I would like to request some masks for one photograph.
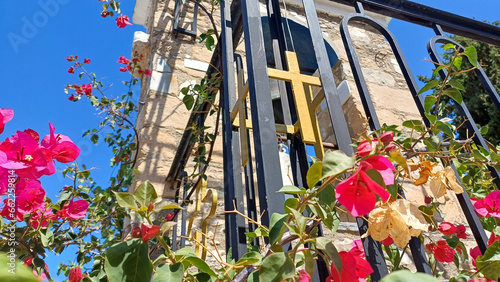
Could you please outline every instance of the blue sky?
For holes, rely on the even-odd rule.
[[[121,54],[130,58],[133,33],[144,28],[136,25],[121,29],[117,28],[114,19],[103,19],[100,15],[101,2],[97,0],[90,1],[66,0],[41,0],[39,1],[2,1],[0,13],[0,81],[2,85],[0,108],[13,108],[15,112],[14,120],[9,123],[0,138],[5,139],[19,130],[31,128],[39,132],[42,137],[49,133],[48,122],[52,122],[56,128],[56,132],[68,135],[82,150],[78,163],[85,163],[89,167],[99,167],[99,170],[93,172],[98,181],[106,181],[112,172],[109,168],[110,153],[106,146],[95,146],[86,138],[82,138],[82,133],[88,129],[97,127],[101,119],[87,101],[70,102],[63,90],[67,83],[81,83],[75,75],[68,74],[67,69],[72,65],[64,59],[71,54],[92,59],[91,64],[87,68],[102,78],[105,85],[114,84],[110,93],[117,95],[126,90],[120,83],[130,77],[126,74],[118,72],[119,64],[115,62]],[[415,75],[419,74],[430,75],[432,64],[422,61],[427,55],[426,47],[427,41],[435,34],[429,29],[393,20],[389,26],[398,39]],[[500,1],[492,0],[421,0],[416,2],[442,9],[479,20],[499,21]],[[42,177],[42,185],[50,195],[54,195],[65,185],[70,183],[59,176]],[[135,1],[123,0],[121,10],[131,18]],[[55,275],[58,264],[50,260],[49,267]]]

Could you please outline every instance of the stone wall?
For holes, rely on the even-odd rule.
[[[164,189],[165,180],[190,113],[183,104],[180,89],[191,84],[198,82],[203,78],[212,54],[199,39],[180,34],[176,36],[172,31],[175,0],[153,0],[149,6],[149,19],[141,21],[147,28],[147,34],[137,34],[133,50],[148,55],[148,67],[153,70],[152,77],[143,79],[137,127],[139,130],[140,142],[136,184],[148,179],[157,188],[158,194],[170,199],[174,198],[174,191]],[[419,114],[389,45],[380,34],[371,28],[361,25],[350,26],[350,32],[381,124],[400,124],[407,119],[420,119]],[[332,46],[340,59],[332,70],[344,100],[343,107],[350,131],[351,138],[357,139],[358,134],[366,130],[368,126],[340,34],[339,23],[343,15],[329,10],[319,10],[319,19],[325,40]],[[218,136],[213,158],[208,171],[208,187],[218,189],[220,197],[217,217],[211,222],[212,226],[219,225],[217,242],[224,242],[223,216],[222,137]],[[318,110],[323,141],[335,144],[327,110]],[[444,205],[444,212],[448,214],[447,221],[465,222],[462,214],[452,208],[457,205],[454,196],[450,195],[450,204]],[[288,2],[287,18],[301,24],[306,25],[302,9],[292,2]],[[408,198],[420,205],[428,191],[420,187],[414,187],[406,191]],[[189,2],[181,13],[180,26],[189,29],[193,14],[193,5]],[[199,10],[197,28],[198,35],[211,28],[209,18]],[[346,224],[341,229],[349,239],[353,234],[352,225]],[[340,249],[349,248],[350,242],[342,245],[343,240],[337,240]],[[213,126],[216,120],[212,117],[207,121],[206,126]],[[244,47],[242,42],[236,50],[244,55]],[[219,13],[215,12],[215,21],[219,25]],[[379,18],[387,24],[388,18]],[[346,221],[354,222],[352,218],[345,218]],[[186,170],[190,173],[192,169],[187,166]],[[204,208],[201,214],[209,212]],[[263,16],[266,9],[262,8]]]

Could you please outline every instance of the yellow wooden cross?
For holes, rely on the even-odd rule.
[[[285,53],[287,61],[288,71],[268,68],[268,74],[270,78],[278,79],[290,82],[291,84],[295,103],[298,117],[299,127],[302,137],[304,143],[314,145],[317,157],[321,159],[323,155],[323,149],[317,117],[315,111],[320,104],[323,98],[319,95],[313,99],[310,88],[312,86],[322,86],[321,81],[319,77],[301,74],[296,54],[295,52],[286,51]]]
[[[248,84],[244,80],[244,72],[240,71],[237,76],[238,86],[238,98],[232,111],[230,117],[231,117],[231,121],[235,121],[237,115],[239,112],[239,117],[238,121],[240,141],[241,162],[242,168],[246,165],[249,159],[248,146],[246,115],[246,99],[249,89]]]
[[[268,68],[268,74],[270,78],[278,79],[291,82],[294,99],[296,106],[298,118],[298,123],[291,125],[275,124],[277,133],[294,134],[300,130],[304,144],[314,145],[316,153],[316,157],[322,159],[324,155],[324,151],[321,138],[318,120],[315,112],[324,98],[324,93],[322,90],[314,98],[312,94],[311,86],[322,86],[321,82],[319,77],[306,75],[301,74],[296,54],[294,52],[286,51],[286,57],[289,71]],[[241,157],[243,167],[248,161],[248,151],[247,134],[246,130],[252,128],[252,122],[245,117],[246,98],[249,90],[248,84],[243,79],[243,72],[238,73],[238,98],[230,115],[232,121],[234,126],[239,127],[240,131]]]
[[[196,241],[195,250],[196,254],[204,260],[206,256],[208,246],[206,242],[206,237],[208,233],[208,224],[210,220],[214,217],[217,207],[218,195],[215,189],[207,189],[207,180],[202,180],[196,188],[196,199],[195,210],[191,216],[188,226],[187,233],[190,239],[194,239]],[[211,204],[211,208],[209,213],[203,220],[201,233],[198,229],[193,232],[193,225],[194,221],[198,216],[201,212],[202,203],[206,203],[210,198],[212,199]]]

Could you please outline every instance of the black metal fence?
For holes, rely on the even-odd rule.
[[[221,87],[223,119],[224,199],[226,210],[236,209],[257,220],[256,194],[258,194],[259,211],[265,211],[261,221],[268,226],[271,213],[283,213],[284,194],[275,192],[283,186],[276,135],[275,115],[276,107],[271,98],[271,89],[266,60],[259,2],[255,0],[234,0],[230,5],[228,0],[221,0],[221,39],[214,53],[208,75],[214,73],[217,68],[222,70],[224,75]],[[365,10],[403,20],[434,29],[437,35],[429,40],[428,49],[433,61],[441,62],[436,50],[436,43],[451,43],[464,48],[443,35],[443,31],[500,46],[500,28],[405,0],[331,0],[335,2],[353,6],[357,12],[346,16],[341,20],[340,29],[344,45],[370,128],[376,131],[380,126],[348,29],[349,24],[357,22],[369,25],[382,34],[391,46],[416,105],[427,127],[430,123],[425,116],[423,98],[417,95],[419,88],[397,41],[389,30],[376,20],[366,15]],[[318,69],[331,122],[339,149],[349,155],[353,154],[351,140],[320,28],[313,0],[302,0],[303,8],[311,36]],[[276,69],[287,70],[286,51],[294,51],[292,46],[286,43],[278,0],[268,0],[266,4]],[[300,132],[283,130],[287,137],[294,185],[307,188],[306,175],[309,164],[305,144]],[[225,215],[226,237],[226,248],[231,248],[234,259],[240,257],[247,251],[245,233],[254,227],[232,212]],[[456,196],[482,253],[487,249],[487,238],[466,192]],[[363,240],[366,257],[373,269],[372,281],[379,281],[388,271],[380,243],[368,237]],[[278,87],[282,117],[285,127],[295,125],[300,118],[290,83]],[[192,148],[188,141],[192,132],[188,129],[183,137],[167,179],[171,186],[179,180]],[[417,270],[421,272],[432,273],[420,240],[414,237],[409,244]],[[456,106],[463,117],[470,132],[474,133],[474,142],[486,148],[486,144],[464,103]],[[234,50],[244,32],[248,89],[241,90],[244,81],[238,73],[242,72],[241,58],[235,57]],[[500,112],[500,98],[480,67],[476,72],[496,107]],[[249,139],[250,134],[246,126],[234,127],[234,108],[242,110],[239,121],[241,125],[251,115],[253,147]],[[206,117],[202,110],[210,106],[204,104],[201,111],[192,114],[188,123],[201,124]],[[357,222],[361,236],[367,231],[368,225],[364,219],[358,218]],[[245,146],[249,160],[242,170],[241,146]],[[491,167],[490,171],[498,188],[500,184],[498,171]],[[246,113],[245,96],[247,90],[249,95],[251,114]],[[323,281],[328,274],[323,266],[319,266],[319,278]],[[256,176],[253,175],[252,158],[254,158]],[[240,139],[240,134],[245,134],[247,139]]]

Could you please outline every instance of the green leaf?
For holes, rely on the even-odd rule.
[[[307,173],[307,184],[309,188],[311,188],[315,186],[319,181],[322,177],[323,162],[316,162],[310,167]]]
[[[205,42],[206,48],[210,51],[212,51],[214,49],[215,41],[214,37],[212,36],[208,36],[206,39],[206,44]]]
[[[285,230],[284,225],[288,217],[288,215],[287,214],[283,214],[273,213],[271,217],[269,232],[269,235],[270,243],[273,244],[279,239],[280,239]]]
[[[398,196],[399,188],[397,184],[393,184],[395,185],[388,185],[387,188],[388,191],[394,200],[396,200]]]
[[[494,280],[498,280],[500,276],[500,241],[497,241],[490,245],[483,256],[479,256],[476,260],[476,264],[477,268],[481,270],[480,272],[484,274],[488,279]]]
[[[279,282],[285,279],[291,278],[295,276],[295,268],[290,258],[284,253],[275,253],[266,257],[263,261],[259,271],[259,281],[272,282]]]
[[[154,275],[153,280],[155,282],[169,281],[176,282],[182,282],[183,280],[184,272],[184,268],[182,264],[183,263],[177,263],[172,265],[168,264],[164,264],[159,266],[156,270],[156,274]]]
[[[174,202],[165,200],[163,200],[159,203],[156,203],[154,209],[157,212],[162,210],[171,209],[182,209],[182,207],[178,204]]]
[[[92,142],[95,144],[97,144],[99,139],[99,136],[97,134],[93,134],[95,135],[92,135],[90,139],[91,139],[91,143]]]
[[[169,221],[166,222],[161,225],[160,231],[162,235],[163,234],[168,231],[174,226],[178,223],[177,222]]]
[[[434,105],[435,105],[437,99],[436,97],[431,95],[427,95],[424,100],[424,108],[427,113],[429,113]]]
[[[486,156],[480,151],[476,149],[474,149],[472,150],[474,157],[475,158],[481,161],[487,161],[485,162],[489,161],[489,158]]]
[[[289,210],[292,209],[296,209],[298,207],[299,203],[299,199],[295,198],[289,198],[285,200],[284,204],[284,208],[285,212],[289,213]]]
[[[318,249],[325,251],[326,254],[333,260],[334,264],[340,274],[343,266],[342,261],[337,250],[330,240],[324,237],[319,237],[317,238],[316,239],[316,245]]]
[[[441,131],[446,135],[453,138],[454,136],[454,134],[451,128],[450,128],[448,123],[445,123],[441,121],[439,121],[436,123],[438,131]],[[436,135],[439,132],[435,132]]]
[[[153,267],[148,254],[149,249],[147,244],[143,243],[142,239],[137,238],[118,243],[110,247],[105,254],[106,259],[105,262],[105,269],[109,281],[122,281],[131,282],[150,281],[153,273]]]
[[[354,165],[355,161],[355,157],[349,157],[343,152],[338,150],[336,151],[328,151],[325,155],[323,161],[323,170],[321,179],[325,179],[327,177],[331,177],[331,176],[335,177],[343,173]]]
[[[140,204],[141,206],[146,207],[148,206],[150,202],[154,203],[158,196],[153,185],[147,180],[137,187],[133,194],[135,198]]]
[[[424,143],[427,147],[427,149],[431,152],[437,151],[439,147],[440,140],[438,136],[434,135],[428,138],[429,139],[424,139]]]
[[[381,186],[381,187],[386,188],[385,182],[380,173],[380,172],[375,169],[371,169],[365,172],[369,177],[371,179]]]
[[[462,54],[466,56],[471,64],[471,65],[476,66],[477,66],[477,62],[478,58],[477,57],[477,53],[475,47],[471,46],[470,46],[466,48],[464,53]]]
[[[307,220],[301,213],[293,209],[290,209],[291,213],[292,213],[295,220],[299,229],[300,234],[305,232],[306,228]]]
[[[48,247],[54,243],[54,235],[52,231],[47,229],[45,232],[40,231],[41,241],[43,246],[47,248]]]
[[[406,282],[410,281],[415,282],[438,282],[439,280],[430,275],[422,273],[412,273],[411,271],[407,270],[398,270],[384,277],[380,282]]]
[[[443,94],[451,98],[456,102],[459,104],[461,104],[463,100],[461,92],[457,89],[455,88],[449,88],[445,90],[444,89]]]
[[[17,282],[21,281],[26,282],[39,282],[40,280],[36,277],[34,275],[31,268],[27,267],[18,260],[16,258],[16,252],[12,252],[6,253],[0,252],[0,263],[1,267],[0,276],[0,281],[5,282]]]
[[[306,189],[304,188],[299,188],[295,186],[291,185],[287,185],[283,187],[276,193],[281,193],[297,195],[296,194],[302,195],[306,193]]]
[[[451,49],[451,48],[455,49],[455,45],[451,43],[449,43],[447,44],[442,47],[443,51],[446,50]]]
[[[420,120],[406,120],[408,121],[404,121],[402,125],[408,128],[413,129],[419,132],[423,132],[425,131],[425,127],[424,126]]]
[[[450,85],[455,88],[462,91],[465,91],[465,89],[463,85],[456,79],[453,78],[449,80],[447,84]]]
[[[187,110],[191,110],[194,104],[195,100],[193,95],[185,95],[182,100],[185,105],[187,109]]]
[[[189,248],[183,248],[175,252],[175,256],[178,261],[182,260],[184,263],[184,261],[191,264],[196,267],[201,271],[205,272],[211,276],[217,276],[213,270],[206,264],[206,262],[197,257],[197,256],[193,249]]]
[[[433,74],[434,76],[438,74],[438,72],[444,68],[446,67],[444,66],[439,66],[434,70]]]
[[[457,70],[460,70],[462,64],[463,58],[464,57],[458,57],[453,61],[453,65],[455,66]]]
[[[118,205],[124,208],[128,208],[137,211],[138,209],[135,199],[133,195],[127,192],[115,192],[113,191],[116,197]]]
[[[258,263],[264,256],[258,252],[252,251],[245,254],[238,260],[236,264],[241,265],[249,265]]]
[[[435,79],[430,81],[424,86],[423,86],[417,94],[418,95],[427,91],[439,85],[439,81]]]
[[[323,190],[319,192],[317,196],[318,198],[318,202],[321,206],[326,207],[327,207],[333,210],[336,203],[335,190],[335,188],[331,184],[326,186]]]

